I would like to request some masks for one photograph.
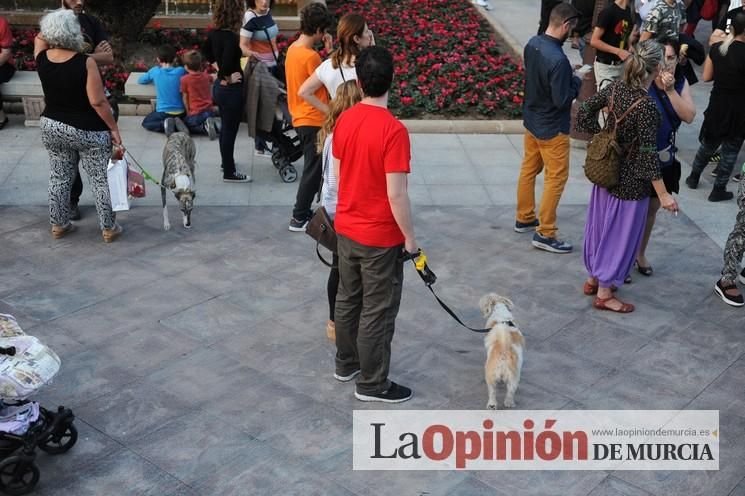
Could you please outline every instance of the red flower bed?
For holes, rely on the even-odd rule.
[[[490,117],[505,115],[515,117],[521,114],[523,98],[523,69],[520,61],[502,51],[494,36],[491,28],[468,0],[328,0],[328,6],[340,17],[347,12],[357,12],[364,16],[375,35],[376,43],[389,49],[394,54],[395,78],[390,97],[390,107],[401,117],[417,116],[424,113],[449,116],[475,112]]]
[[[492,118],[501,116],[516,117],[520,115],[523,99],[523,69],[520,61],[502,51],[490,27],[477,12],[469,0],[328,0],[328,5],[338,18],[351,11],[362,14],[375,34],[376,42],[393,52],[395,64],[395,77],[389,100],[390,109],[400,117],[479,115]],[[170,43],[181,52],[202,47],[208,30],[186,29],[163,29],[157,26],[142,33],[140,41],[152,46]],[[138,60],[127,65],[117,64],[102,69],[106,87],[118,96],[122,95],[129,71],[143,71],[154,64],[153,60]],[[33,55],[33,40],[37,32],[32,29],[14,29],[16,66],[20,70],[36,70]],[[282,53],[297,36],[287,37],[280,35],[277,43]]]

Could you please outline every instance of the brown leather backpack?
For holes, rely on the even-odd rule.
[[[587,153],[584,168],[586,176],[592,183],[607,189],[616,186],[619,181],[619,170],[621,159],[627,155],[628,151],[623,149],[616,140],[616,131],[619,125],[639,103],[643,101],[644,97],[637,98],[621,116],[617,118],[614,109],[614,95],[617,84],[613,84],[607,116],[602,130],[593,136],[587,146]],[[613,116],[613,123],[611,124],[611,116]]]

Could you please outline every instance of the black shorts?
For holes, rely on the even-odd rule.
[[[673,163],[661,169],[662,179],[668,192],[671,193],[679,193],[679,184],[681,176],[681,164],[676,158]],[[658,198],[657,194],[654,188],[651,186],[650,198]]]

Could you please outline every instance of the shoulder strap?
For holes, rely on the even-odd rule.
[[[343,82],[346,82],[346,77],[345,79],[344,73],[342,68],[342,64],[340,61],[339,68],[339,69]]]
[[[632,103],[630,107],[619,117],[621,118],[616,119],[615,125],[618,126],[619,123],[625,119],[632,110],[639,104],[643,101],[645,97],[641,96],[643,97],[640,97]]]

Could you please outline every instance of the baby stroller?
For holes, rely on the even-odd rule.
[[[297,171],[292,163],[304,156],[300,140],[292,125],[292,121],[287,104],[286,92],[279,81],[272,75],[264,64],[253,58],[245,65],[244,76],[246,95],[246,111],[249,136],[253,138],[259,137],[272,144],[272,163],[276,167],[283,182],[288,183],[294,182],[297,178]]]
[[[77,442],[78,432],[73,424],[74,416],[71,410],[61,406],[53,412],[28,399],[54,377],[59,370],[60,360],[58,356],[35,337],[26,335],[12,316],[0,313],[0,492],[10,495],[22,495],[32,491],[40,479],[40,470],[34,462],[36,447],[50,454],[60,454],[68,451]]]

